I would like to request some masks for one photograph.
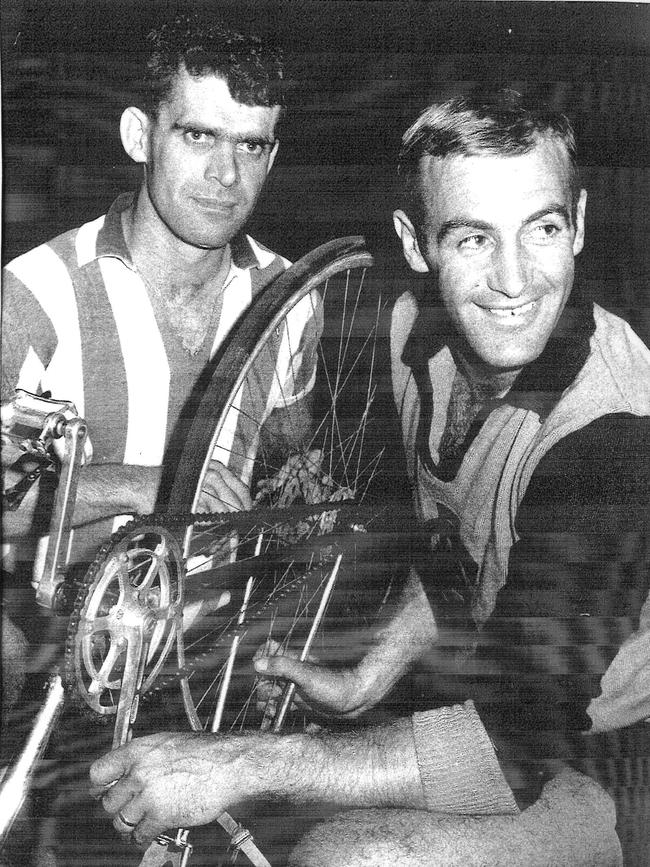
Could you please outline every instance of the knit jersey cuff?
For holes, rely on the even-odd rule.
[[[515,814],[519,812],[514,796],[502,772],[491,742],[471,700],[461,704],[414,714],[412,718],[414,740],[418,765],[428,811],[470,815]]]

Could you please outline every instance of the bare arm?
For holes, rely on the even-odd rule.
[[[128,831],[117,814],[121,810],[130,823],[138,823],[133,835],[138,842],[146,842],[164,830],[179,826],[189,826],[211,822],[225,810],[246,799],[279,796],[298,802],[327,802],[349,807],[392,806],[423,808],[425,804],[418,770],[410,720],[401,720],[389,726],[339,736],[324,734],[315,737],[304,734],[280,736],[259,733],[226,737],[195,733],[173,734],[164,733],[137,739],[96,761],[91,768],[91,778],[96,794],[101,796],[106,785],[119,779],[103,796],[103,806],[113,816],[116,829],[123,833]]]
[[[147,514],[154,511],[161,477],[161,467],[114,464],[89,464],[81,467],[73,520],[74,528],[105,518],[131,514]],[[30,490],[16,511],[3,510],[3,533],[6,540],[42,534],[48,531],[53,495],[47,496],[36,483]],[[205,503],[202,510],[220,512],[250,508],[250,497],[244,485],[222,464],[214,461],[204,481]],[[21,475],[7,469],[3,473],[3,490],[17,482]]]
[[[390,807],[469,815],[517,814],[518,810],[487,735],[471,702],[439,709],[381,726],[338,735],[329,733],[277,735],[258,733],[224,736],[198,733],[159,734],[137,739],[94,762],[91,768],[92,794],[101,797],[117,831],[128,834],[134,824],[136,841],[145,842],[166,829],[204,824],[244,800],[283,797],[296,803],[321,802],[348,808]]]
[[[147,513],[153,511],[160,478],[160,468],[112,464],[91,464],[81,468],[79,478],[73,521],[73,526],[78,527],[100,519],[122,514]],[[7,540],[42,534],[48,530],[53,497],[53,489],[47,495],[38,483],[32,486],[16,511],[3,510],[3,532]],[[3,475],[3,485],[5,489],[16,483],[22,474],[6,471]]]
[[[371,646],[368,652],[356,667],[344,670],[333,670],[310,663],[302,663],[286,655],[264,656],[256,660],[255,667],[258,672],[269,677],[281,677],[295,682],[304,701],[323,713],[344,718],[355,718],[378,703],[408,670],[412,663],[433,646],[437,637],[437,629],[432,612],[416,572],[411,569],[394,617],[379,631],[373,633]]]

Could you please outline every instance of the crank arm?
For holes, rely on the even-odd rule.
[[[121,688],[115,724],[112,748],[114,749],[128,742],[131,737],[131,728],[136,718],[143,680],[147,654],[149,647],[150,634],[144,634],[144,630],[136,629],[130,629],[127,641],[127,656],[124,671],[129,672],[136,671],[135,677],[124,675]]]

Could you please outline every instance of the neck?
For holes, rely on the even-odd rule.
[[[200,286],[214,282],[217,277],[221,286],[226,275],[225,271],[230,265],[230,245],[214,249],[203,249],[186,243],[172,233],[158,217],[143,187],[131,207],[122,213],[122,225],[126,243],[136,268],[149,282]]]
[[[475,360],[468,360],[464,354],[459,354],[458,360],[460,368],[467,378],[476,388],[480,392],[489,397],[502,397],[509,391],[519,374],[521,369],[509,370],[502,370],[496,369]]]

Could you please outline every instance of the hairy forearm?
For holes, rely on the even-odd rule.
[[[274,742],[253,741],[252,755],[259,763],[258,774],[263,775],[268,787],[257,794],[278,795],[297,802],[306,801],[327,802],[344,808],[395,807],[428,810],[432,812],[479,815],[518,813],[517,805],[501,769],[489,738],[471,702],[413,715],[413,719],[400,719],[391,724],[339,735],[325,732],[315,735],[298,734],[281,737]]]
[[[91,464],[81,469],[73,520],[73,526],[79,526],[103,518],[124,514],[146,514],[152,512],[155,506],[161,473],[160,467],[113,464]]]
[[[517,813],[516,803],[500,772],[493,750],[473,708],[461,706],[350,733],[336,734],[328,732],[279,735],[257,732],[226,736],[203,733],[164,733],[138,738],[95,761],[91,768],[92,794],[101,798],[117,829],[124,827],[119,811],[128,806],[129,822],[137,842],[149,840],[164,829],[205,824],[244,801],[284,798],[296,803],[321,803],[350,809],[389,807],[460,813]],[[458,769],[463,770],[459,786]]]
[[[105,518],[126,514],[146,514],[152,512],[155,506],[161,471],[159,467],[111,464],[92,464],[81,467],[72,524],[77,527]],[[43,488],[43,477],[40,482],[32,485],[17,509],[11,512],[5,505],[2,516],[3,535],[6,541],[41,535],[48,532],[54,499],[54,479],[45,478],[47,485]],[[22,478],[21,474],[5,469],[3,473],[3,490],[9,488]]]
[[[112,815],[117,829],[122,828],[119,811],[127,808],[135,842],[146,842],[165,829],[198,825],[215,820],[225,810],[231,810],[244,801],[284,798],[296,803],[319,803],[350,807],[393,807],[422,808],[425,804],[417,763],[411,721],[402,720],[386,726],[343,735],[298,733],[278,736],[270,733],[245,733],[227,736],[202,733],[161,733],[136,739],[95,761],[90,770],[92,796],[101,798],[105,810]]]
[[[425,808],[425,802],[416,758],[411,721],[403,718],[389,725],[338,735],[323,731],[316,735],[294,734],[257,741],[255,748],[250,752],[259,786],[257,794],[274,797],[284,797],[296,803],[308,801],[333,804],[343,807],[386,807]]]

